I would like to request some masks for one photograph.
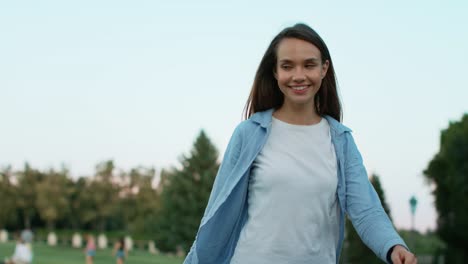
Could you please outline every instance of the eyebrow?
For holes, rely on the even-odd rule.
[[[315,63],[319,62],[319,59],[315,58],[307,58],[309,59],[305,59],[304,62],[308,63],[313,62],[311,63]],[[283,63],[292,63],[293,61],[289,59],[282,59],[278,62]]]

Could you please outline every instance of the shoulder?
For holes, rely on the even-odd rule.
[[[233,134],[234,136],[244,138],[242,137],[247,137],[264,125],[264,123],[263,125],[264,120],[259,120],[259,118],[264,118],[265,114],[265,113],[261,112],[255,114],[248,119],[241,121],[236,127]]]
[[[232,132],[232,134],[229,145],[230,146],[234,148],[242,148],[240,147],[245,144],[242,143],[248,141],[248,137],[252,134],[251,131],[253,131],[256,125],[249,120],[245,120],[241,122],[235,127],[233,134]]]
[[[354,139],[353,134],[351,129],[340,122],[329,116],[324,116],[329,123],[331,135],[336,148],[338,148],[339,152],[344,154],[345,161],[354,160],[360,160],[361,158],[359,151]]]
[[[248,119],[240,122],[236,127],[235,132],[239,133],[244,135],[249,133],[249,132],[253,131],[259,127],[259,124],[255,122],[250,119]]]
[[[327,115],[326,115],[324,116],[323,116],[327,121],[329,125],[331,130],[337,135],[348,134],[349,134],[353,131],[351,129],[340,122],[332,117]]]
[[[330,116],[326,115],[324,117],[327,121],[329,125],[332,138],[336,145],[340,146],[338,147],[349,148],[351,145],[351,148],[355,147],[354,138],[353,140],[352,130],[348,127],[344,125],[340,122]]]

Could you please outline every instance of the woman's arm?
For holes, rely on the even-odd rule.
[[[357,147],[351,134],[346,132],[346,143],[344,151],[345,159],[344,165],[345,169],[346,199],[346,211],[356,230],[364,243],[382,260],[391,263],[387,259],[387,255],[394,246],[399,245],[409,253],[406,245],[394,228],[392,223],[383,208],[380,200],[377,194],[369,180],[365,167],[364,168],[362,157]],[[412,262],[403,262],[407,264]]]

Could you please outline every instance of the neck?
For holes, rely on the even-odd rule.
[[[321,118],[316,112],[314,105],[292,105],[284,103],[280,108],[276,110],[273,114],[274,117],[280,120],[291,124],[302,125],[311,125],[316,124],[320,122]]]

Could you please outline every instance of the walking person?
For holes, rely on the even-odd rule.
[[[114,254],[116,258],[116,264],[124,264],[125,260],[127,256],[127,251],[125,245],[124,238],[120,238],[116,243],[114,249]]]
[[[418,262],[395,230],[370,182],[360,154],[351,134],[351,130],[342,124],[342,110],[337,88],[333,62],[326,44],[314,30],[305,24],[297,24],[283,30],[272,40],[261,61],[245,108],[245,120],[238,125],[233,133],[214,183],[212,191],[194,243],[185,260],[184,264],[242,264],[246,263],[263,264],[285,264],[338,263],[344,239],[344,219],[348,216],[365,244],[384,262],[398,264],[413,264]]]
[[[96,246],[94,236],[90,234],[89,233],[86,237],[86,241],[85,256],[86,264],[93,264],[94,262],[94,258],[96,254]]]

